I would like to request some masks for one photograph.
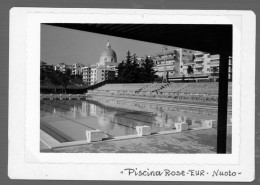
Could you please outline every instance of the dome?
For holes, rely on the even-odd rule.
[[[102,57],[111,57],[116,58],[116,54],[115,51],[110,48],[105,49],[102,53],[101,56]]]
[[[109,63],[115,63],[117,62],[117,58],[116,53],[112,48],[111,50],[111,46],[109,42],[109,40],[106,47],[106,48],[101,54],[99,64],[101,65],[105,65]]]

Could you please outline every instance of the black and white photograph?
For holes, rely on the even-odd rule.
[[[232,56],[232,25],[152,24],[68,24],[57,23],[47,24],[41,23],[41,30],[40,91],[41,95],[40,114],[40,132],[41,152],[59,152],[126,153],[216,153],[221,152],[232,153],[232,65],[233,61]],[[223,102],[226,106],[223,123],[218,122],[219,91],[220,83],[220,62],[221,58],[223,64],[227,63],[227,74],[221,74],[227,78],[222,79],[222,91],[226,92]],[[226,126],[226,140],[218,137],[217,125]],[[226,147],[218,151],[217,143]],[[225,55],[222,60],[221,55]]]
[[[252,181],[254,177],[254,119],[255,21],[255,16],[251,11],[181,10],[103,9],[80,8],[13,8],[10,12],[10,17],[9,126],[8,176],[15,179],[104,180],[161,181]]]

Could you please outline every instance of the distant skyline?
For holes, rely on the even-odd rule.
[[[107,42],[109,41],[113,49],[117,55],[117,62],[119,63],[125,60],[128,49],[132,55],[135,54],[139,57],[145,57],[145,55],[156,55],[156,53],[162,52],[163,45],[146,42],[123,38],[89,32],[82,31],[59,27],[41,24],[41,61],[47,62],[49,64],[57,64],[62,62],[67,64],[80,63],[85,65],[90,64],[94,64],[98,62],[101,54],[106,47]],[[168,46],[168,50],[172,50],[178,47],[174,47]]]

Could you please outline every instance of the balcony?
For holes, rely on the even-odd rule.
[[[210,65],[212,67],[219,66],[219,61],[215,61],[217,62],[210,62],[209,66]]]
[[[202,52],[195,52],[194,55],[197,56],[203,56],[205,54]]]
[[[163,61],[166,60],[164,61],[173,60],[174,62],[175,57],[171,57],[173,56],[169,57],[161,58],[156,58],[157,61]]]
[[[197,64],[196,63],[195,68],[203,68],[205,66],[201,64]]]
[[[219,60],[219,56],[217,55],[212,55],[211,57],[210,55],[210,60]]]
[[[194,65],[196,63],[194,62],[186,62],[182,64],[186,66],[187,65]]]
[[[198,57],[194,59],[194,62],[203,61],[204,61],[204,58],[202,57]]]
[[[159,68],[169,67],[174,66],[174,64],[159,64],[155,67],[158,69]]]

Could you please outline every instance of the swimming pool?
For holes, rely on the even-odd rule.
[[[165,131],[171,131],[175,130],[175,123],[185,122],[189,124],[189,129],[203,128],[207,126],[207,120],[217,120],[217,109],[210,109],[193,106],[184,106],[169,104],[157,104],[149,102],[142,102],[129,99],[120,99],[101,97],[89,97],[84,100],[60,100],[56,99],[52,100],[41,100],[40,109],[40,124],[41,130],[59,142],[62,143],[86,140],[86,130],[100,130],[103,135],[103,139],[110,139],[112,138],[137,134],[136,126],[142,126],[147,125],[151,127],[152,134]],[[228,124],[232,124],[230,122],[231,114],[228,115]]]

